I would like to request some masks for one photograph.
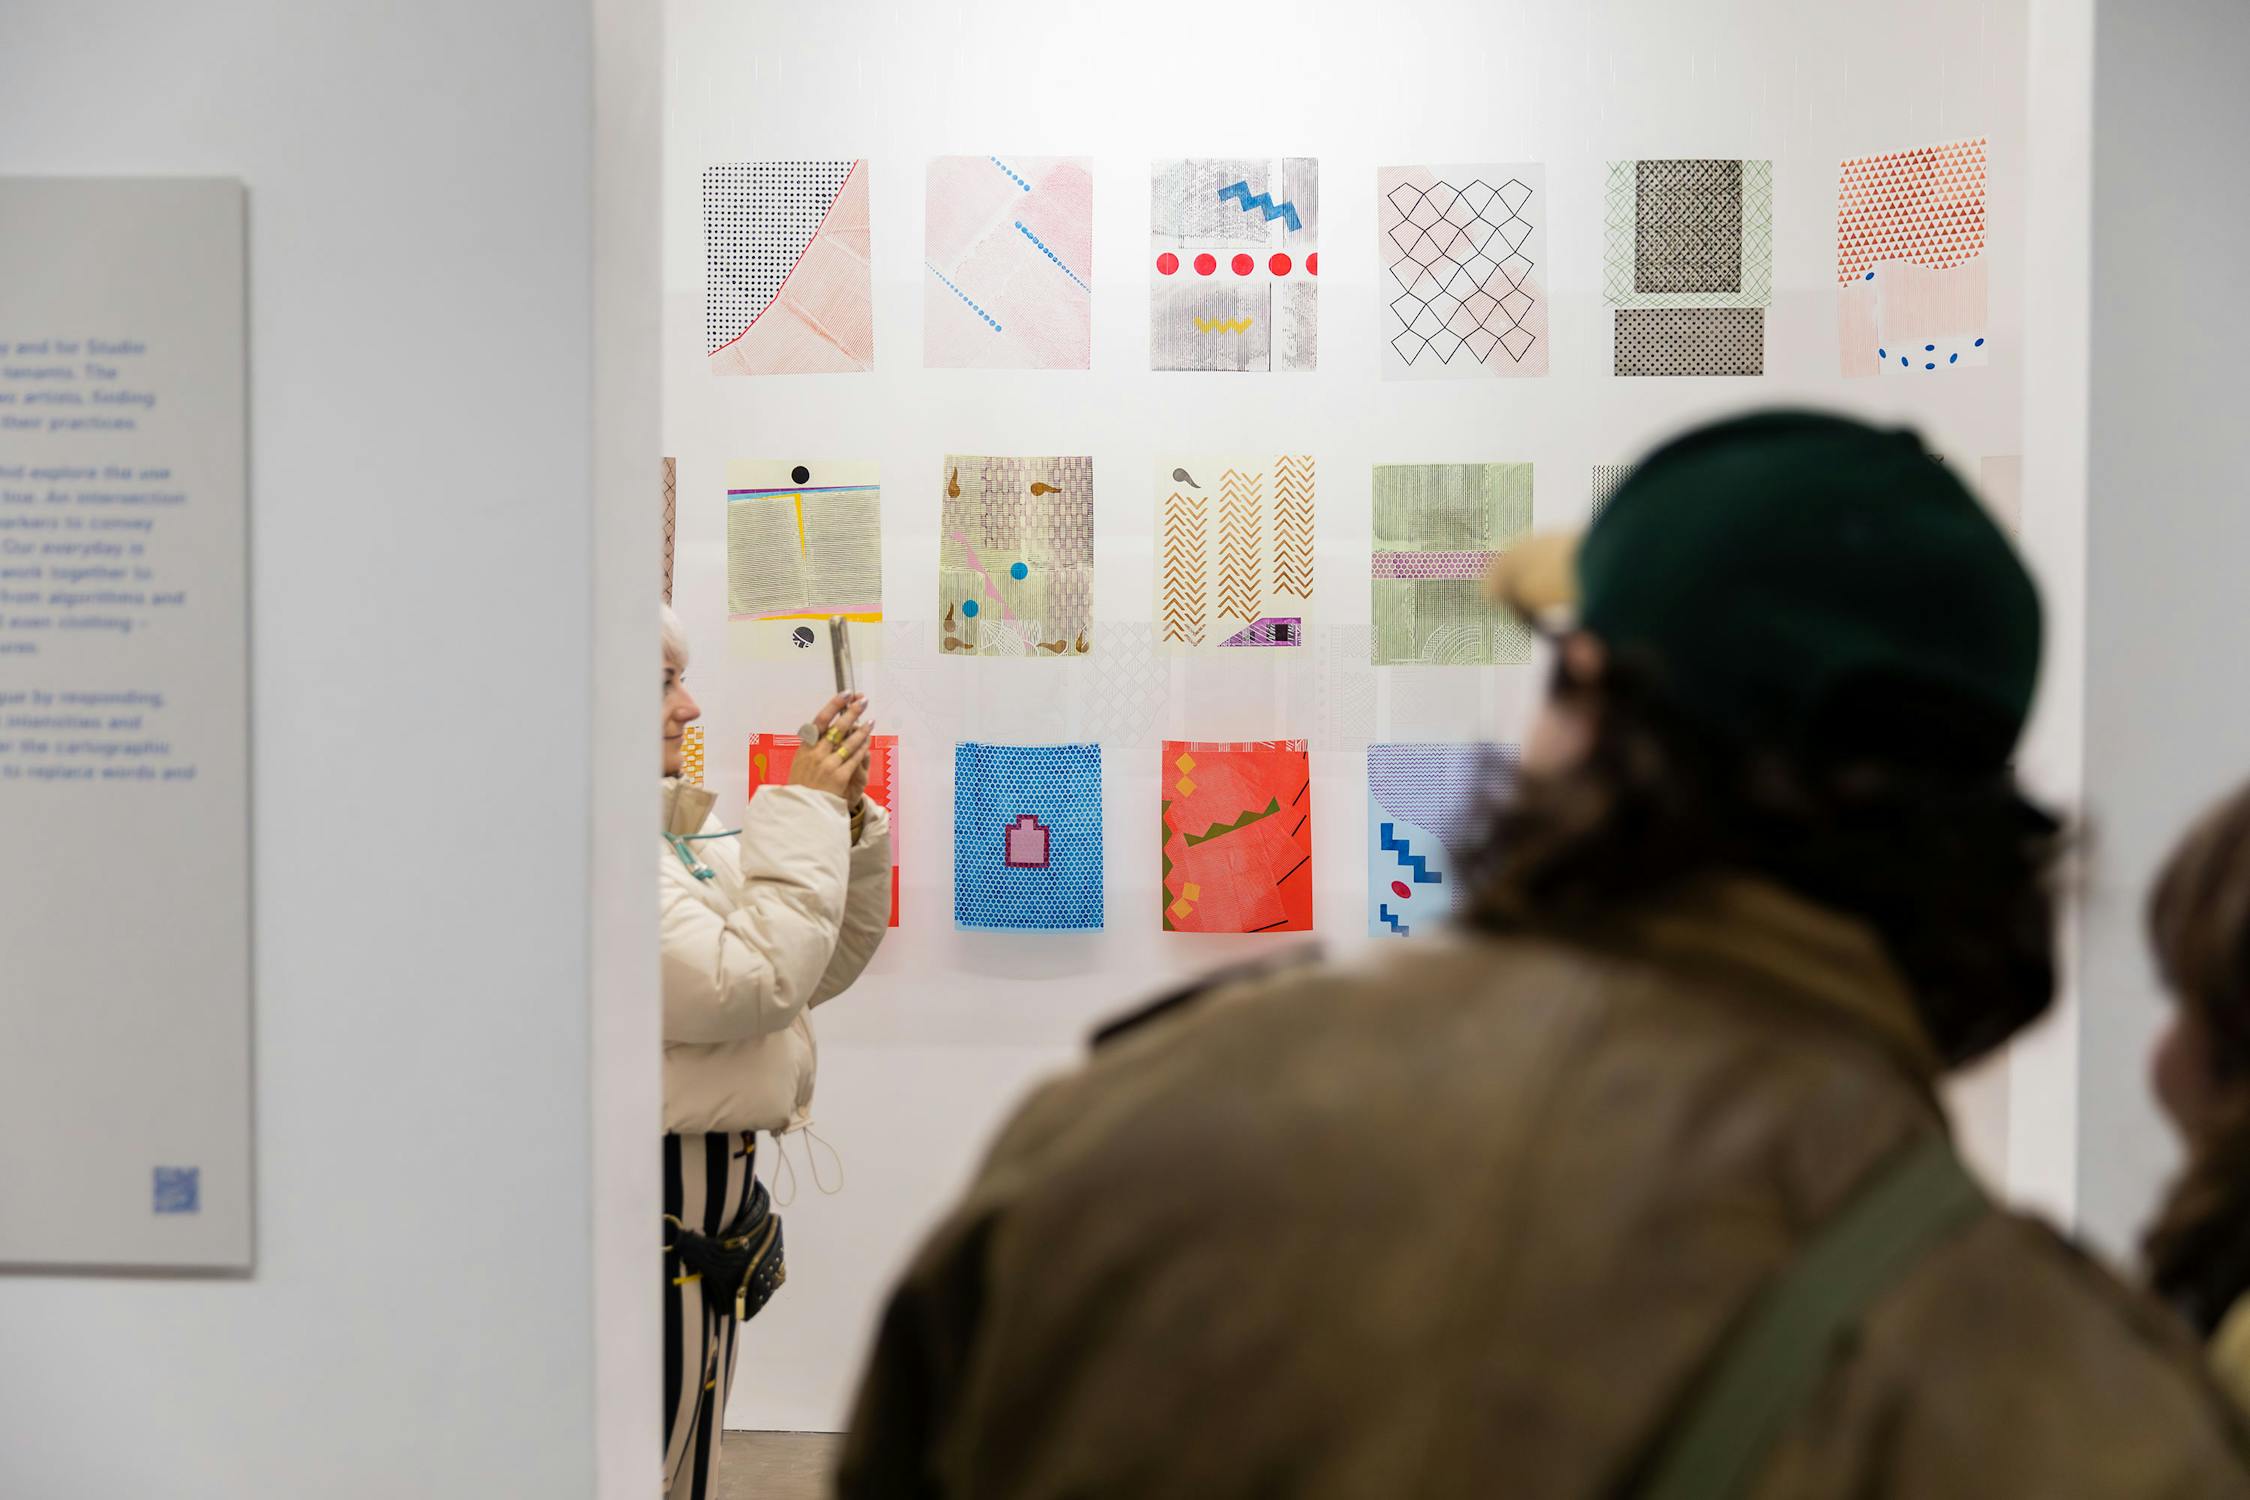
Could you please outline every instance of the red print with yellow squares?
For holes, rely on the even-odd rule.
[[[1305,932],[1313,928],[1311,791],[1305,741],[1222,743],[1165,741],[1162,748],[1163,924],[1166,930],[1197,932]]]

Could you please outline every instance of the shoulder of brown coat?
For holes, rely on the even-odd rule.
[[[2202,1467],[2225,1474],[2233,1484],[2225,1493],[2250,1494],[2250,1421],[2215,1381],[2198,1338],[2177,1315],[2044,1219],[1997,1209],[1960,1250],[1954,1293],[1925,1302],[1924,1313],[1947,1342],[1963,1341],[1964,1375],[2029,1380],[2052,1415],[2087,1438],[2145,1447],[2153,1468],[2175,1461],[2187,1473]]]
[[[1100,1026],[1091,1037],[1090,1055],[1034,1087],[1004,1122],[981,1169],[974,1190],[1007,1200],[1049,1169],[1082,1150],[1098,1149],[1116,1117],[1137,1107],[1156,1079],[1199,1066],[1207,1056],[1200,1025],[1242,1013],[1242,1001],[1282,993],[1293,999],[1309,998],[1337,968],[1323,962],[1317,945],[1305,944],[1251,962],[1214,969]]]
[[[1282,977],[1299,975],[1321,963],[1322,951],[1317,943],[1306,943],[1266,957],[1213,969],[1176,988],[1167,991],[1098,1026],[1090,1037],[1089,1047],[1097,1052],[1128,1036],[1198,1008],[1213,997]]]
[[[2202,1346],[2184,1320],[2143,1288],[2131,1282],[2082,1243],[2036,1215],[2006,1211],[2001,1216],[2012,1232],[2052,1258],[2063,1274],[2093,1298],[2131,1336],[2165,1354],[2183,1357],[2200,1367]]]
[[[1300,1011],[1328,1000],[1379,999],[1417,993],[1458,993],[1525,974],[1520,961],[1535,950],[1545,951],[1550,945],[1455,930],[1440,938],[1377,942],[1343,960],[1328,961],[1317,944],[1304,944],[1257,960],[1214,969],[1099,1026],[1090,1037],[1092,1050],[1099,1056],[1130,1038],[1139,1043],[1222,1009],[1232,1012],[1268,1001],[1292,1012],[1265,1018],[1278,1022],[1304,1018]]]
[[[1451,1004],[1470,987],[1501,982],[1512,969],[1492,942],[1470,938],[1381,945],[1340,962],[1326,961],[1312,944],[1277,952],[1257,962],[1217,969],[1158,997],[1098,1029],[1089,1056],[1033,1088],[1005,1121],[983,1163],[973,1191],[1004,1202],[1081,1153],[1098,1153],[1156,1097],[1188,1098],[1210,1090],[1270,1085],[1279,1074],[1263,1068],[1252,1081],[1229,1069],[1247,1052],[1270,1059],[1343,1026],[1393,1026],[1402,1004],[1418,995]]]

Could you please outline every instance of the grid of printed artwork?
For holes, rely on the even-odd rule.
[[[1103,927],[1104,909],[1101,747],[1097,744],[1022,746],[961,742],[955,746],[954,829],[954,914],[958,927],[1026,930],[1089,930]]]
[[[822,622],[838,614],[854,624],[854,652],[873,656],[881,635],[874,628],[882,619],[880,502],[877,465],[861,463],[734,460],[727,465],[727,613],[737,654],[757,659],[787,658],[826,644]]]
[[[1161,161],[1153,171],[1151,206],[1151,369],[1162,371],[1310,371],[1316,364],[1319,205],[1318,162],[1311,158],[1249,159],[1223,158]]]
[[[1167,740],[1161,749],[1163,928],[1169,932],[1245,932],[1310,931],[1313,925],[1311,774],[1305,741],[1214,743]]]
[[[1081,657],[1092,650],[1094,465],[1087,456],[1038,458],[948,455],[944,464],[939,561],[939,648],[944,654],[1037,657]]]
[[[1315,556],[1315,465],[1310,455],[1286,455],[1265,460],[1194,458],[1159,464],[1156,484],[1158,497],[1157,612],[1161,648],[1174,654],[1206,654],[1239,649],[1297,648],[1304,643]]]
[[[1387,379],[1540,376],[1550,364],[1545,166],[1521,162],[1380,167],[1376,187],[1380,359]],[[862,372],[874,368],[870,164],[861,158],[720,162],[702,173],[705,352],[715,374]],[[1319,163],[1311,157],[1162,159],[1150,173],[1151,369],[1173,371],[1304,371],[1318,363]],[[988,154],[932,157],[926,167],[923,243],[925,363],[933,368],[1089,369],[1092,365],[1092,159]],[[1610,310],[1613,374],[1629,376],[1762,375],[1773,282],[1773,164],[1763,158],[1642,158],[1606,164],[1603,297]],[[1985,137],[1844,160],[1838,173],[1836,269],[1843,370],[1849,375],[1937,373],[1985,363],[1989,355]]]
[[[901,826],[897,796],[897,735],[876,734],[869,738],[869,775],[864,797],[888,811],[892,856],[889,927],[897,928],[900,923]],[[802,742],[798,733],[755,733],[750,739],[748,759],[748,794],[753,800],[764,787],[785,785]]]
[[[1516,747],[1490,744],[1387,743],[1368,746],[1368,928],[1372,936],[1405,936],[1429,931],[1449,920],[1464,902],[1469,861],[1490,827],[1492,811],[1513,792],[1520,758]]]
[[[1372,936],[1421,933],[1457,914],[1470,864],[1518,774],[1511,745],[1377,741],[1379,723],[1431,714],[1461,678],[1372,668],[1527,664],[1533,635],[1483,593],[1493,566],[1534,524],[1530,462],[1383,463],[1372,467],[1368,624],[1322,623],[1313,610],[1317,467],[1311,453],[1183,455],[1156,462],[1154,529],[1104,540],[1130,562],[1153,552],[1154,616],[1095,623],[1094,465],[1089,455],[946,454],[934,475],[937,554],[934,644],[920,617],[896,622],[898,641],[946,658],[1104,659],[1093,667],[929,673],[932,688],[882,687],[911,735],[941,728],[940,692],[1038,691],[1068,743],[954,742],[954,921],[961,927],[1029,932],[1100,929],[1105,921],[1102,738],[1160,747],[1162,929],[1177,932],[1291,932],[1313,927],[1313,792],[1308,741],[1175,741],[1183,670],[1203,689],[1232,680],[1176,659],[1314,646],[1272,677],[1287,723],[1310,702],[1323,750],[1367,751],[1367,921]],[[1555,332],[1548,171],[1538,162],[1384,165],[1375,174],[1373,262],[1345,261],[1348,291],[1368,293],[1383,380],[1505,379],[1549,376]],[[1094,367],[1093,160],[1000,153],[928,157],[918,246],[924,367],[1080,372]],[[1602,314],[1617,377],[1762,376],[1774,282],[1774,163],[1761,158],[1647,158],[1602,163],[1599,186]],[[874,370],[871,164],[861,158],[720,162],[701,174],[703,359],[715,376],[844,373]],[[1314,371],[1319,348],[1320,168],[1313,157],[1190,157],[1150,165],[1149,368],[1214,373]],[[1845,159],[1838,170],[1835,267],[1843,373],[1914,377],[1985,365],[1990,341],[1985,138]],[[874,463],[787,458],[725,462],[725,610],[733,655],[827,670],[826,619],[843,616],[861,660],[883,652],[882,499]],[[678,464],[662,460],[663,588],[691,590],[710,553],[680,539]],[[2021,459],[1999,454],[1978,461],[1977,492],[2011,532],[2021,523]],[[893,813],[892,926],[899,924],[896,736],[874,738],[868,795]],[[749,793],[787,781],[799,739],[791,732],[750,738]],[[1586,517],[1598,523],[1634,470],[1621,461],[1588,471]],[[699,725],[682,741],[685,779],[707,782],[706,741]]]
[[[1772,298],[1772,163],[1764,160],[1658,159],[1609,162],[1606,196],[1604,296],[1613,311],[1613,374],[1625,376],[1761,375],[1764,371],[1764,316]]]
[[[1528,533],[1532,524],[1533,474],[1529,463],[1377,465],[1374,471],[1374,551],[1371,563],[1374,664],[1520,664],[1530,659],[1531,639],[1520,620],[1485,597],[1484,582],[1504,549]]]

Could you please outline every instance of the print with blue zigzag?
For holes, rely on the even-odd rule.
[[[1247,213],[1254,209],[1262,211],[1267,222],[1282,218],[1290,232],[1299,231],[1302,226],[1294,203],[1275,204],[1270,193],[1251,194],[1248,183],[1245,179],[1218,189],[1218,195],[1221,200],[1239,199],[1243,211]]]
[[[1368,747],[1368,915],[1370,936],[1404,936],[1437,928],[1449,920],[1465,899],[1464,875],[1467,858],[1486,835],[1493,805],[1512,790],[1519,756],[1514,746],[1436,743],[1379,743]]]

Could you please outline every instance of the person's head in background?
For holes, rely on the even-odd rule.
[[[2154,1093],[2187,1145],[2188,1163],[2174,1185],[2145,1243],[2151,1276],[2159,1292],[2205,1333],[2211,1333],[2250,1284],[2250,787],[2244,787],[2209,812],[2185,835],[2168,860],[2151,895],[2147,920],[2159,974],[2176,1007],[2151,1057]]]
[[[671,606],[663,605],[661,615],[663,670],[662,740],[662,775],[674,778],[682,773],[684,730],[700,717],[700,707],[686,687],[685,680],[688,661],[688,646],[679,622]]]
[[[2032,700],[2041,641],[2038,595],[2012,545],[1975,499],[1911,434],[1810,413],[1776,412],[1702,427],[1648,456],[1579,544],[1539,540],[1505,556],[1493,584],[1501,599],[1559,634],[1549,697],[1525,744],[1522,783],[1481,862],[1473,919],[1490,928],[1589,927],[1708,875],[1756,875],[1874,927],[1907,981],[1936,1054],[1955,1067],[1995,1047],[2045,1010],[2054,992],[2052,870],[2058,825],[2021,795],[2009,762]]]

